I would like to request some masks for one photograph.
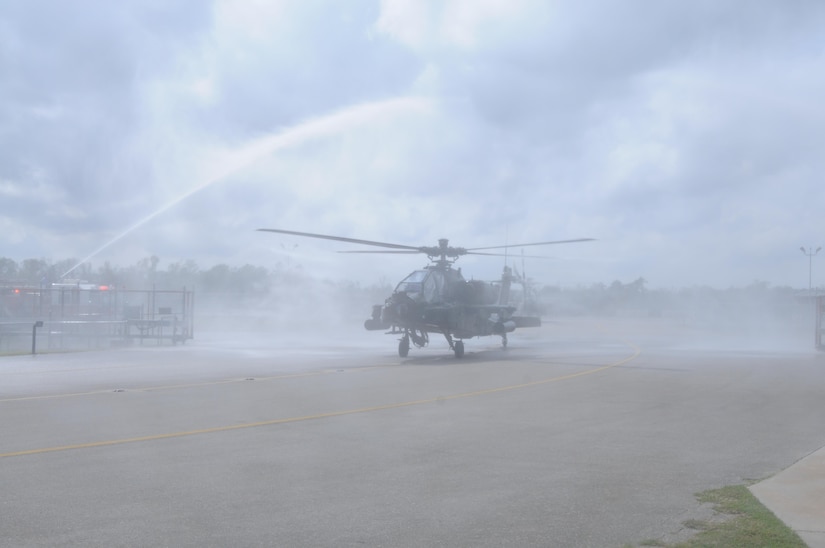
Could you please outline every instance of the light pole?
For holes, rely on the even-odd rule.
[[[811,248],[806,251],[805,247],[800,247],[800,249],[804,255],[808,256],[809,260],[809,295],[812,290],[812,257],[816,255],[822,248],[818,246],[815,251]]]

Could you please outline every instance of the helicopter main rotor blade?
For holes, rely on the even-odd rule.
[[[513,258],[513,254],[495,253],[489,253],[469,251],[468,250],[467,255],[477,255],[490,256],[509,257]],[[519,255],[519,257],[531,258],[546,259],[554,259],[554,257],[541,256]]]
[[[412,246],[372,241],[336,236],[318,234],[266,228],[259,228],[258,231],[262,231],[322,239],[374,246],[396,249],[410,250],[417,253],[419,252],[419,248]]]
[[[474,251],[494,249],[501,249],[517,247],[522,247],[544,245],[548,245],[568,243],[573,243],[591,241],[596,241],[592,238],[580,238],[582,239],[577,239],[553,241],[519,244],[509,244],[500,246],[484,247],[466,249],[469,251]]]
[[[344,251],[338,251],[338,253],[359,254],[420,254],[421,252],[417,250],[398,250],[390,251],[392,250],[382,251],[377,251],[365,250],[361,251],[355,250],[346,250]]]

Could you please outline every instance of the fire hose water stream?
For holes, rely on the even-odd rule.
[[[413,97],[403,97],[393,99],[355,105],[322,117],[314,118],[287,129],[257,139],[231,152],[220,162],[208,178],[134,223],[88,255],[63,274],[62,279],[80,266],[126,236],[191,196],[209,187],[269,154],[319,138],[338,134],[368,123],[406,112],[427,110],[431,103],[428,99]]]

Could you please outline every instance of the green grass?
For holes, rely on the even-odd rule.
[[[712,504],[717,516],[711,520],[699,520],[693,519],[683,522],[685,526],[698,532],[687,541],[669,544],[655,540],[642,541],[638,546],[658,546],[672,548],[807,548],[799,536],[759,502],[746,485],[734,485],[699,493],[695,496],[699,502]]]

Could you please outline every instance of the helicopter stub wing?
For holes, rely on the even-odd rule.
[[[510,319],[514,322],[517,328],[541,327],[542,323],[540,317],[534,316],[512,316]]]

